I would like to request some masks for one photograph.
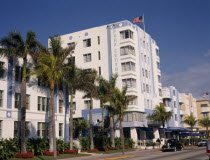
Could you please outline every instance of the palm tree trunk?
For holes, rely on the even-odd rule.
[[[208,125],[206,128],[206,138],[210,137],[209,136]]]
[[[71,89],[71,93],[70,106],[70,150],[73,150],[73,92]]]
[[[122,124],[122,119],[123,121],[122,115],[120,115],[120,132],[121,144],[122,150],[122,154],[124,154],[124,136]]]
[[[193,140],[191,135],[191,144],[193,147]],[[191,125],[191,134],[193,131],[193,127]]]
[[[91,96],[90,105],[89,116],[90,130],[90,149],[94,149],[93,135],[93,127],[92,114],[92,98]]]
[[[104,149],[104,108],[103,103],[100,99],[100,105],[102,109],[102,146]]]
[[[26,69],[27,61],[27,57],[24,57],[23,62],[23,71],[22,76],[21,91],[21,153],[26,153],[26,147],[25,132],[25,127],[26,111]]]
[[[48,121],[49,127],[49,140],[50,152],[53,152],[54,154],[54,159],[57,159],[56,141],[55,130],[55,121],[54,106],[54,87],[55,87],[54,83],[51,83],[50,88],[50,97],[49,112],[49,123]]]
[[[111,142],[111,147],[115,147],[114,134],[114,129],[113,116],[114,115],[110,114],[110,128]]]
[[[164,139],[164,144],[166,144],[166,135],[165,128],[165,124],[166,123],[162,122],[163,129],[164,135],[163,133],[164,137],[163,136]]]

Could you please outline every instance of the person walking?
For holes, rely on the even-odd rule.
[[[209,159],[210,160],[210,137],[208,137],[208,139],[206,147],[206,154],[208,155]]]

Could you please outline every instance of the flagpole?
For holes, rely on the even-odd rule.
[[[145,29],[145,22],[144,13],[143,16],[143,25],[144,35],[144,39],[145,37],[146,32]]]

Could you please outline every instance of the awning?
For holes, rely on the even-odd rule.
[[[153,132],[153,128],[142,127],[138,127],[136,128],[142,131],[149,132]]]
[[[204,134],[198,133],[182,133],[178,136],[184,137],[191,136],[206,136]]]
[[[176,127],[178,128],[167,128],[166,127],[165,132],[171,132],[175,131],[184,132],[189,132],[191,130],[186,128]]]

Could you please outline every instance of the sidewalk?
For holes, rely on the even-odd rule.
[[[94,153],[89,156],[79,157],[64,159],[61,160],[104,160],[124,158],[128,158],[134,156],[136,154],[147,154],[161,152],[160,149],[152,149],[150,150],[143,150],[131,151],[125,152],[124,156],[122,153],[122,152],[115,153],[109,154],[98,154]]]

